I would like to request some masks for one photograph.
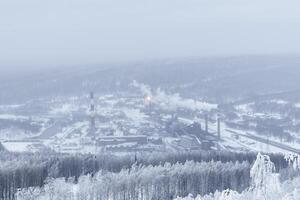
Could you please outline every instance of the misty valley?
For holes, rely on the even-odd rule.
[[[66,200],[192,200],[287,199],[296,200],[300,194],[300,82],[299,57],[252,56],[246,57],[238,57],[174,59],[118,64],[108,68],[102,65],[97,66],[45,69],[0,78],[0,199],[7,200]]]

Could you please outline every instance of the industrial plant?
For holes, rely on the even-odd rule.
[[[43,126],[37,134],[32,131],[24,137],[12,140],[8,138],[2,141],[3,144],[9,146],[16,144],[20,151],[30,151],[34,152],[49,149],[57,152],[72,153],[81,153],[83,152],[96,154],[102,152],[120,153],[133,152],[157,152],[189,150],[201,150],[219,149],[219,143],[221,139],[221,123],[220,119],[214,110],[209,113],[200,111],[196,113],[189,113],[187,108],[182,108],[174,110],[167,109],[161,106],[159,101],[149,94],[130,96],[130,98],[123,96],[97,96],[94,92],[90,92],[88,98],[86,94],[80,98],[72,100],[73,104],[68,104],[57,102],[51,102],[52,106],[50,111],[46,111],[27,123],[34,124],[33,120],[39,120],[44,121]],[[213,127],[218,127],[215,131],[209,128],[209,123]],[[199,116],[199,120],[194,120],[193,116]],[[33,106],[38,106],[40,102],[36,102]],[[214,123],[214,117],[218,120]]]

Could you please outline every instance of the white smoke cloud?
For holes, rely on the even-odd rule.
[[[151,99],[152,103],[161,107],[165,109],[172,110],[176,110],[180,108],[182,108],[195,111],[201,111],[201,110],[205,111],[209,111],[213,109],[217,109],[217,105],[206,102],[201,101],[182,97],[177,93],[173,94],[169,94],[159,88],[154,91],[156,92],[151,92],[152,90],[150,86],[136,81],[133,81],[130,85],[139,89],[143,95],[151,95]]]
[[[134,80],[131,84],[131,86],[138,88],[139,88],[143,95],[147,95],[152,96],[152,94],[150,86],[146,85],[142,83],[137,82],[139,81]]]

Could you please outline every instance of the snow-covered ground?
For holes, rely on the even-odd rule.
[[[294,105],[298,108],[300,108],[300,102],[298,103],[297,103]]]
[[[27,116],[16,115],[10,114],[0,114],[0,119],[11,120],[15,120],[13,121],[19,120],[23,121],[21,120],[27,120],[30,118]]]
[[[14,152],[25,152],[31,150],[28,147],[33,143],[27,142],[2,142],[3,146],[9,151]]]

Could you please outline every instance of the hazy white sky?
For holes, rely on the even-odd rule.
[[[258,54],[272,54],[287,53],[300,54],[300,0],[294,0],[0,0],[0,68],[8,66],[53,65],[86,64],[95,63],[175,57],[225,55]]]

